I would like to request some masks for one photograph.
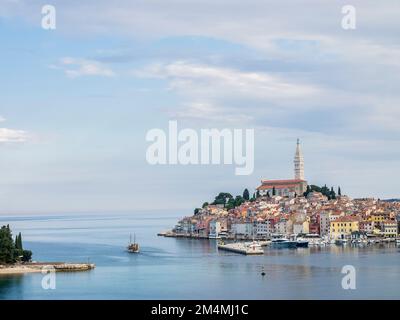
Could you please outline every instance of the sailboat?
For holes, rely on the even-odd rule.
[[[140,248],[138,243],[136,243],[136,238],[134,233],[134,240],[132,244],[132,235],[130,235],[130,240],[128,245],[127,250],[129,253],[138,253],[140,252]]]

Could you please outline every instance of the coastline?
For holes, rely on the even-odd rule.
[[[50,263],[35,263],[12,265],[0,265],[0,275],[10,275],[32,273],[38,273],[44,271],[49,271],[53,270],[56,272],[66,272],[83,271],[87,271],[91,270],[95,268],[95,264],[81,263],[54,263],[48,262]]]

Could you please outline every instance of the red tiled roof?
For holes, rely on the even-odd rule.
[[[359,217],[351,216],[343,216],[345,217],[341,217],[331,222],[353,222],[360,221],[360,218]]]
[[[273,189],[271,188],[275,187],[275,189],[281,189],[295,187],[301,183],[306,181],[305,180],[297,179],[288,179],[286,180],[262,180],[261,182],[262,184],[256,189],[258,190]]]
[[[298,184],[293,184],[277,185],[272,185],[272,184],[270,185],[264,184],[260,186],[256,189],[258,190],[273,189],[271,188],[275,187],[275,189],[283,189],[292,187],[296,187],[297,185]]]
[[[383,221],[383,224],[396,224],[396,221],[394,220],[387,220]]]
[[[279,184],[296,183],[305,182],[305,180],[297,179],[287,179],[285,180],[261,180],[261,183],[264,184]]]

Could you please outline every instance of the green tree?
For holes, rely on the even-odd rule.
[[[25,262],[30,262],[32,258],[32,251],[28,250],[23,250],[22,257],[22,261]]]
[[[245,199],[241,196],[237,195],[239,196],[236,196],[235,201],[234,199],[235,207],[237,207],[244,203],[245,201]]]
[[[15,245],[17,249],[22,251],[23,250],[22,237],[21,232],[20,232],[17,237],[17,243],[16,241]]]
[[[250,198],[249,192],[247,188],[246,188],[243,193],[243,197],[245,200],[249,200]]]
[[[334,190],[332,186],[331,189],[329,196],[330,199],[336,199],[336,195]]]
[[[215,198],[214,202],[212,204],[216,205],[219,204],[223,204],[225,207],[225,205],[229,199],[232,199],[233,197],[230,193],[226,193],[220,192]]]
[[[208,202],[204,202],[202,206],[202,208],[204,208],[208,206],[210,204]]]
[[[272,195],[275,196],[276,194],[276,190],[275,185],[272,190]]]
[[[341,196],[342,195],[340,185],[338,188],[338,195]]]
[[[231,197],[228,201],[228,203],[226,205],[226,209],[229,210],[234,209],[235,207],[235,200],[232,198]]]
[[[3,264],[10,264],[15,263],[16,259],[15,258],[15,247],[11,231],[8,225],[6,226],[2,226],[0,230],[0,263]]]

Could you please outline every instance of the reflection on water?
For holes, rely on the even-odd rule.
[[[15,297],[17,299],[21,299],[22,297],[22,292],[23,286],[22,288],[21,284],[23,280],[23,275],[17,275],[13,276],[5,275],[0,275],[0,299],[5,299],[9,296]]]
[[[0,276],[0,299],[6,299],[282,299],[347,299],[374,298],[399,299],[400,295],[399,249],[394,245],[360,247],[340,246],[317,247],[293,249],[278,249],[266,248],[263,256],[244,256],[224,251],[218,251],[215,240],[180,239],[157,237],[157,232],[170,228],[179,218],[177,214],[163,213],[137,213],[129,214],[17,217],[0,217],[0,224],[9,223],[14,231],[23,233],[27,249],[34,251],[34,259],[42,261],[96,262],[96,269],[90,272],[57,274],[57,289],[45,291],[41,287],[42,274],[30,274],[23,276]],[[342,267],[349,264],[355,266],[357,273],[357,290],[345,290],[341,289]],[[125,248],[130,235],[133,231],[142,248],[139,255],[126,253]]]

